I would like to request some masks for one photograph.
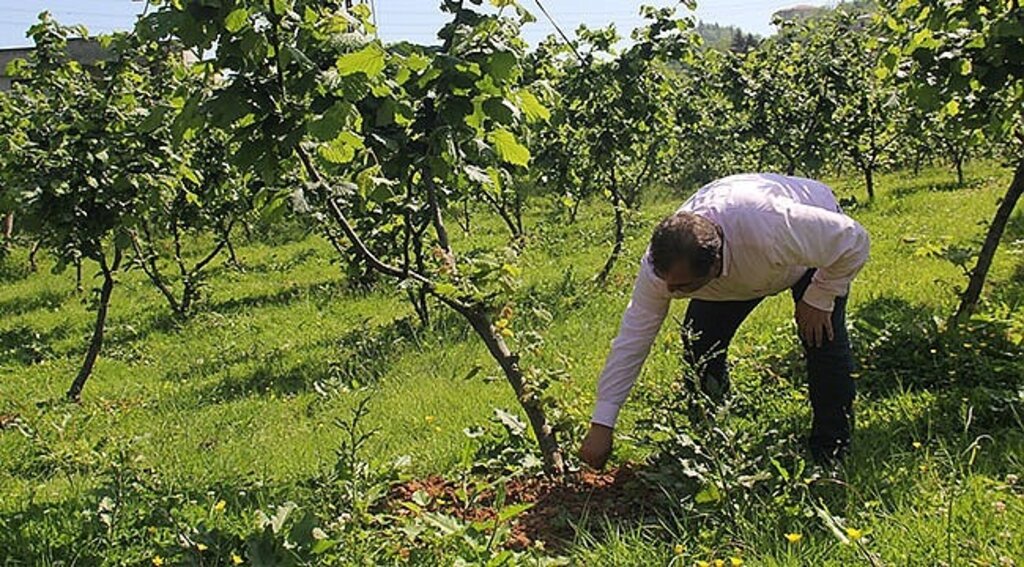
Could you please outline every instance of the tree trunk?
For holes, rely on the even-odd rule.
[[[76,273],[76,292],[81,293],[84,291],[82,280],[82,258],[78,257],[75,261]]]
[[[873,167],[869,165],[864,167],[863,170],[865,177],[866,184],[868,196],[869,201],[873,201],[875,197],[874,187],[873,180]]]
[[[429,306],[427,302],[427,290],[425,286],[420,284],[415,291],[410,289],[409,296],[418,317],[423,328],[429,328],[430,322]],[[425,225],[423,231],[414,231],[412,242],[417,271],[421,273],[425,273],[426,269],[422,243],[422,236],[426,229]]]
[[[10,248],[13,238],[14,214],[13,212],[7,212],[4,218],[3,239],[3,246],[8,249]]]
[[[527,391],[517,355],[511,352],[501,336],[497,333],[484,313],[478,309],[468,309],[451,305],[464,316],[485,343],[492,357],[499,363],[521,406],[524,410],[540,447],[546,472],[560,474],[564,472],[564,460],[554,432],[538,399],[533,393]]]
[[[519,190],[515,189],[514,210],[514,214],[516,226],[516,232],[515,237],[519,237],[524,234],[523,215],[523,203],[522,196]]]
[[[227,234],[225,237],[226,248],[227,247],[229,255],[229,263],[234,269],[238,271],[242,271],[243,269],[242,265],[238,259],[234,248],[229,236]]]
[[[42,240],[38,240],[34,242],[34,243],[30,251],[28,258],[29,263],[31,272],[35,273],[38,269],[36,258],[37,254],[40,249],[42,244]]]
[[[233,267],[236,271],[242,271],[242,266],[237,257],[231,239],[231,233],[235,224],[238,219],[233,219],[228,222],[226,226],[220,225],[222,239],[228,252],[228,259],[227,263]]]
[[[519,238],[522,234],[520,229],[517,225],[516,220],[509,213],[504,205],[492,196],[485,192],[481,192],[481,194],[503,221],[510,232],[512,238],[514,239]]]
[[[102,254],[99,260],[104,279],[101,291],[99,304],[94,329],[89,348],[81,368],[66,395],[68,400],[74,402],[80,402],[82,391],[87,380],[90,376],[101,349],[103,341],[105,325],[110,299],[114,284],[113,274],[120,266],[122,255],[120,249],[116,249],[113,266],[108,266]]]
[[[1004,233],[1010,217],[1021,195],[1024,191],[1024,159],[1018,162],[1013,179],[1007,192],[1001,201],[987,234],[975,267],[971,272],[968,286],[961,298],[961,302],[954,316],[954,323],[961,322],[973,313],[980,299],[982,289],[986,279],[1000,241]]]
[[[196,301],[200,299],[203,270],[223,251],[227,244],[227,237],[226,233],[208,254],[208,255],[195,264],[188,272],[188,277],[183,279],[183,290],[182,299],[180,303],[181,309],[181,318],[187,318],[192,314],[194,307]]]
[[[423,172],[424,179],[427,187],[429,204],[431,211],[431,221],[434,225],[439,244],[445,253],[450,257],[452,254],[449,237],[445,226],[443,222],[442,214],[437,195],[437,188],[432,178],[428,172]]]
[[[612,202],[614,210],[615,222],[615,240],[612,251],[603,267],[597,276],[595,277],[595,281],[602,284],[605,283],[617,260],[621,253],[624,241],[624,231],[623,204],[617,188],[613,186],[612,191]]]
[[[136,262],[158,290],[165,298],[175,315],[181,316],[183,312],[181,307],[159,271],[156,261],[156,254],[150,245],[148,250],[144,250],[137,234],[133,231],[130,235],[132,244],[135,254]],[[148,242],[152,242],[152,237],[148,229],[144,226],[144,230],[146,234]]]
[[[957,175],[958,188],[964,186],[964,179],[963,166],[964,156],[958,154],[954,156],[954,163]]]
[[[471,230],[471,221],[469,207],[469,199],[467,198],[462,200],[462,208],[461,215],[457,214],[454,215],[457,223],[461,229],[464,235],[468,235]]]
[[[465,317],[487,346],[490,353],[499,363],[515,393],[517,400],[526,413],[539,444],[547,471],[553,473],[563,473],[564,463],[553,429],[548,422],[540,401],[526,390],[522,374],[518,365],[518,357],[511,352],[480,309],[435,292],[434,283],[422,274],[400,269],[381,261],[364,243],[336,202],[329,199],[327,204],[329,213],[352,243],[359,255],[378,273],[396,278],[411,279],[423,285],[441,301]],[[305,169],[316,183],[323,183],[323,178],[301,146],[296,152]]]

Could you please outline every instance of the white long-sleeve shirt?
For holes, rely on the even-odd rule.
[[[835,297],[848,294],[851,281],[868,259],[869,239],[862,225],[843,214],[830,188],[814,180],[774,174],[745,174],[723,178],[701,188],[679,208],[711,220],[721,227],[724,237],[721,275],[693,293],[669,292],[666,283],[655,274],[649,252],[644,254],[632,294],[599,380],[596,404],[591,422],[612,427],[634,383],[667,314],[671,299],[685,297],[714,301],[747,300],[773,295],[792,287],[810,267],[817,269],[802,299],[817,309],[832,312]]]

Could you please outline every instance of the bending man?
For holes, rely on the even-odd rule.
[[[702,391],[713,399],[721,399],[729,389],[726,350],[738,327],[763,298],[789,289],[794,299],[797,328],[806,356],[813,417],[809,442],[813,458],[820,462],[841,458],[849,446],[853,422],[854,384],[851,375],[853,363],[845,321],[845,308],[851,282],[868,258],[869,238],[863,227],[842,213],[830,187],[813,180],[773,174],[748,174],[726,177],[700,189],[674,214],[657,225],[642,261],[631,298],[600,377],[590,430],[583,442],[581,457],[591,466],[601,469],[611,453],[613,425],[667,314],[671,298],[691,298],[684,319],[685,357],[697,369]]]

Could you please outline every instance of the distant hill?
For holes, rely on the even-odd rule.
[[[830,11],[830,8],[824,7],[805,5],[797,5],[792,7],[779,10],[772,14],[772,22],[781,20],[786,21],[801,21],[825,14]]]
[[[744,52],[756,46],[761,40],[760,36],[747,32],[736,26],[713,23],[699,22],[696,29],[699,34],[704,40],[706,48],[722,51],[731,51]]]
[[[755,47],[763,40],[762,36],[747,32],[736,26],[705,22],[701,21],[697,25],[696,30],[704,40],[706,48],[722,51],[745,52]],[[786,21],[802,21],[822,16],[840,7],[855,12],[872,12],[877,5],[875,0],[853,0],[848,2],[840,2],[834,6],[815,6],[804,4],[799,4],[776,11],[772,16],[772,23]]]
[[[780,21],[801,21],[821,16],[826,14],[840,7],[857,13],[862,12],[870,12],[874,10],[877,3],[873,0],[854,0],[847,2],[840,2],[836,7],[822,6],[814,6],[801,4],[779,10],[773,13],[772,19],[773,23]]]

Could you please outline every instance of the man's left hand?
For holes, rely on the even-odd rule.
[[[826,342],[834,340],[834,333],[831,320],[831,312],[823,311],[812,306],[801,299],[796,305],[795,317],[798,328],[799,335],[809,346],[820,347]]]

